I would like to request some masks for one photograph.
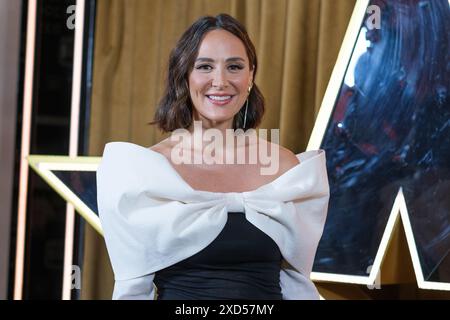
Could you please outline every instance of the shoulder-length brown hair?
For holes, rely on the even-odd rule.
[[[255,48],[249,37],[245,28],[239,21],[227,14],[220,14],[215,17],[209,16],[205,16],[200,18],[191,25],[184,33],[175,46],[170,55],[166,84],[163,96],[159,103],[153,121],[149,124],[157,124],[158,128],[164,132],[171,132],[180,128],[187,128],[192,124],[193,118],[193,108],[188,83],[188,77],[193,68],[202,39],[209,31],[217,29],[222,29],[227,31],[238,37],[244,44],[249,61],[250,69],[253,70],[253,79],[255,79],[258,65]],[[254,83],[248,99],[248,108],[245,128],[243,128],[244,119],[245,108],[243,108],[235,115],[233,123],[233,129],[242,128],[243,129],[255,128],[260,124],[264,111],[264,98],[257,86]]]

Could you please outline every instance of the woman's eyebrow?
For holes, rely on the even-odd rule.
[[[196,62],[215,62],[215,60],[211,58],[201,57],[200,57],[196,59]],[[233,61],[240,61],[245,62],[245,60],[243,58],[239,57],[231,57],[227,59],[226,58],[226,62]]]

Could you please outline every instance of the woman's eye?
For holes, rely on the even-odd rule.
[[[209,65],[200,65],[195,68],[198,70],[210,70],[213,68]]]
[[[229,68],[234,71],[238,70],[242,70],[244,67],[240,65],[230,65]]]
[[[199,65],[195,67],[196,70],[200,70],[207,71],[211,70],[214,68],[210,65],[206,65],[208,64],[204,65]],[[232,71],[235,71],[244,69],[244,67],[240,65],[232,65],[228,66],[228,69]]]

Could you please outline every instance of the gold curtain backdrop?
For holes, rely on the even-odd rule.
[[[259,69],[255,80],[266,98],[266,112],[260,128],[271,129],[280,128],[280,144],[297,153],[305,150],[349,20],[356,0],[97,0],[97,6],[92,103],[90,131],[89,150],[90,156],[101,156],[105,143],[112,141],[128,141],[145,146],[153,145],[165,137],[152,126],[147,125],[154,113],[162,93],[169,53],[184,30],[200,16],[228,13],[235,17],[246,26],[257,50]],[[103,239],[87,224],[85,235],[85,252],[82,273],[82,299],[111,299],[114,279]]]

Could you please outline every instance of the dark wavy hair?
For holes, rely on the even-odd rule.
[[[205,35],[210,31],[217,29],[222,29],[231,33],[240,39],[244,44],[249,61],[250,69],[253,70],[253,79],[255,79],[258,65],[255,48],[249,37],[245,27],[239,21],[227,14],[220,14],[215,17],[209,16],[205,16],[200,18],[191,25],[184,33],[171,52],[169,59],[169,63],[167,77],[164,94],[158,105],[154,118],[149,124],[156,124],[161,131],[166,132],[171,132],[180,128],[187,128],[192,124],[193,118],[192,112],[193,106],[190,96],[188,77],[193,68],[201,42]],[[248,98],[248,107],[246,123],[246,128],[243,127],[245,108],[242,108],[235,116],[233,122],[233,129],[241,128],[245,130],[251,128],[255,128],[260,124],[264,111],[264,98],[261,92],[254,83]]]

